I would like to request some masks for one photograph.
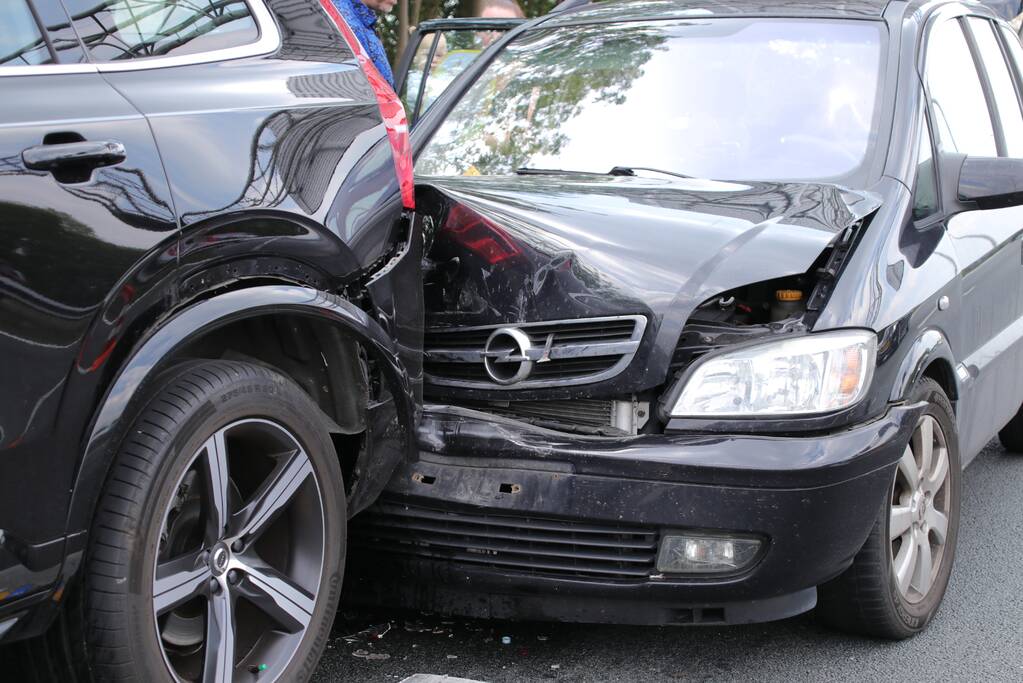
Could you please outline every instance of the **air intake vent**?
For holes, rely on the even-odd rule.
[[[491,389],[520,389],[590,383],[610,378],[625,369],[637,351],[646,326],[646,318],[642,316],[620,316],[615,317],[455,328],[434,328],[426,331],[424,367],[427,381],[436,385]]]
[[[377,504],[354,519],[350,537],[354,547],[369,553],[395,554],[484,566],[536,575],[574,576],[604,580],[643,580],[653,572],[659,539],[656,530],[612,523],[598,524],[505,514],[486,514],[469,509],[413,506],[387,500]]]

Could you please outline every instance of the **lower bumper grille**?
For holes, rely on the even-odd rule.
[[[657,530],[611,523],[591,523],[497,513],[484,513],[464,508],[446,508],[411,505],[386,499],[354,518],[350,534],[352,545],[371,553],[387,553],[472,564],[537,575],[573,576],[609,580],[642,580],[654,571],[658,540]]]

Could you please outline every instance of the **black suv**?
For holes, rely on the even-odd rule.
[[[0,642],[43,636],[18,647],[34,674],[46,679],[298,680],[311,674],[335,613],[345,555],[347,518],[372,502],[409,447],[421,383],[421,227],[414,211],[409,150],[402,108],[328,0],[227,0],[220,2],[105,0],[5,0],[0,5],[0,404]]]
[[[425,110],[412,135],[420,197],[446,211],[429,251],[424,372],[428,402],[420,434],[420,459],[399,469],[383,501],[357,520],[352,534],[372,569],[353,596],[473,615],[635,623],[737,623],[781,618],[818,607],[830,624],[896,639],[922,630],[941,602],[952,568],[959,518],[961,470],[998,431],[1009,450],[1022,450],[1023,355],[1023,81],[1023,49],[1016,34],[981,5],[893,0],[764,3],[709,0],[612,1],[571,8],[523,25],[486,50]],[[430,65],[444,46],[464,45],[450,35],[430,43]]]

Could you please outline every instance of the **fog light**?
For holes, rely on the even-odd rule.
[[[666,573],[729,573],[741,570],[750,565],[756,558],[762,544],[759,539],[738,537],[687,534],[663,536],[656,564],[658,571]]]

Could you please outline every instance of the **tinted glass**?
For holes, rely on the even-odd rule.
[[[520,167],[551,168],[607,173],[614,166],[647,167],[706,178],[729,179],[823,179],[844,176],[862,165],[873,143],[883,39],[879,23],[850,21],[712,19],[695,21],[607,24],[538,30],[526,34],[506,47],[458,103],[419,160],[417,170],[424,174],[510,174]]]
[[[1023,115],[1021,111],[1016,89],[994,30],[994,24],[989,21],[978,18],[970,18],[969,22],[977,42],[981,57],[988,75],[995,98],[998,115],[1006,142],[1008,155],[1017,158],[1023,157]]]
[[[34,0],[34,5],[39,14],[40,20],[47,30],[58,61],[64,64],[83,63],[89,61],[72,27],[67,14],[59,0]]]
[[[0,4],[0,66],[20,66],[52,63],[52,58],[33,15],[24,0],[3,0]]]
[[[989,113],[974,60],[958,21],[948,20],[935,25],[927,42],[925,63],[926,77],[939,150],[984,156],[998,156]]]
[[[451,83],[465,69],[481,54],[482,50],[499,37],[504,31],[449,30],[431,33],[424,36],[410,65],[403,95],[410,113],[414,113],[416,100],[423,77],[426,71],[426,86],[419,107],[419,116],[423,114],[436,99]],[[440,35],[429,70],[425,69],[434,37]]]
[[[914,200],[913,215],[914,219],[919,220],[934,214],[938,209],[938,186],[935,166],[933,161],[932,142],[930,129],[925,117],[921,127],[921,138],[918,156],[917,173],[914,194]]]
[[[66,0],[75,27],[95,61],[111,61],[138,58],[170,56],[205,52],[238,46],[253,42],[258,39],[258,29],[245,0]]]

